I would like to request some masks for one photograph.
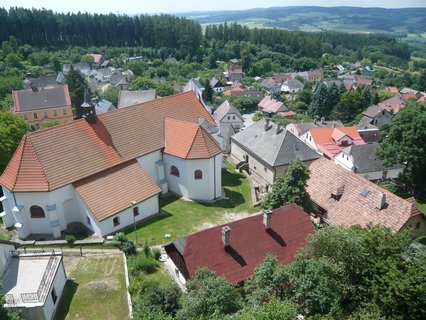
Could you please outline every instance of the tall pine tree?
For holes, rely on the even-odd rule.
[[[80,108],[84,101],[84,92],[88,87],[87,82],[81,73],[77,70],[75,70],[71,65],[70,70],[66,76],[66,81],[68,85],[71,100],[71,104],[74,111],[74,117],[78,119],[82,117],[81,108]]]

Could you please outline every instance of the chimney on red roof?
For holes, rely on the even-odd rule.
[[[228,226],[224,226],[226,227],[222,227],[222,241],[224,245],[224,247],[226,247],[230,246],[230,234],[231,228]]]
[[[271,228],[271,219],[272,211],[268,209],[267,209],[263,211],[263,223],[266,229],[267,230]]]
[[[384,208],[386,201],[386,195],[382,192],[380,192],[378,196],[377,202],[376,204],[376,208],[380,210]]]

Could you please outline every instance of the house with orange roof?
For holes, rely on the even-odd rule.
[[[100,66],[104,61],[103,55],[101,54],[90,54],[90,56],[92,56],[94,60],[94,64],[98,66]]]
[[[111,234],[158,213],[159,209],[158,195],[171,192],[186,198],[201,201],[209,201],[220,197],[222,192],[221,181],[222,153],[215,121],[191,91],[96,115],[94,106],[87,102],[81,106],[87,110],[83,118],[63,125],[30,133],[24,136],[14,155],[0,178],[4,196],[0,200],[5,211],[0,214],[6,227],[16,229],[20,238],[31,236],[59,238],[70,223],[78,222],[99,236]]]
[[[330,160],[322,158],[311,163],[309,167],[311,172],[307,185],[307,190],[314,205],[314,211],[317,218],[316,222],[321,224],[338,225],[347,227],[355,225],[365,227],[369,224],[384,226],[395,232],[411,227],[414,237],[426,235],[426,222],[425,215],[418,209],[414,198],[403,199],[374,183],[357,174],[347,170]]]
[[[364,140],[362,139],[357,130],[356,127],[333,127],[329,128],[310,128],[304,135],[298,136],[303,141],[309,146],[320,154],[325,156],[329,158],[333,158],[337,154],[345,148],[352,145],[360,145],[365,144]]]

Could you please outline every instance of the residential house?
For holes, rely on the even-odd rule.
[[[399,93],[399,92],[397,87],[388,87],[386,88],[387,90],[388,91],[394,95]]]
[[[362,87],[371,88],[373,83],[373,80],[365,78],[364,76],[360,76],[356,75],[354,76],[355,80],[355,84],[354,85],[355,89],[358,87]]]
[[[271,98],[271,96],[266,96],[258,103],[259,111],[269,115],[275,114],[281,112],[285,112],[289,111],[288,107],[281,101]]]
[[[169,191],[189,199],[203,201],[216,199],[222,195],[221,178],[222,150],[219,144],[207,130],[217,124],[191,91],[155,100],[102,114],[96,115],[94,106],[86,101],[81,107],[85,109],[83,118],[64,125],[26,134],[0,178],[4,196],[1,200],[4,208],[3,222],[6,228],[15,227],[20,238],[26,238],[30,235],[50,234],[57,239],[70,223],[80,223],[100,237],[114,233],[159,212],[158,195]],[[202,119],[209,123],[207,129],[199,123]]]
[[[369,120],[370,118],[370,123],[380,128],[381,127],[386,124],[387,124],[391,121],[392,115],[387,109],[382,109],[376,105],[372,105],[374,106],[371,106],[363,112],[363,116],[368,118]]]
[[[192,91],[196,96],[202,103],[205,107],[205,104],[203,100],[203,94],[204,88],[200,82],[198,78],[191,78],[185,86],[184,85],[183,92],[185,92]]]
[[[241,81],[244,76],[244,73],[242,68],[239,63],[238,59],[231,59],[230,61],[229,59],[227,71],[226,70],[225,74],[229,81],[233,82],[236,81]]]
[[[220,129],[220,133],[223,138],[224,146],[223,144],[223,149],[226,154],[229,154],[231,146],[230,139],[232,135],[240,131],[244,126],[244,120],[240,112],[226,99],[216,110],[214,114],[216,117],[216,121],[218,121]]]
[[[292,76],[293,80],[297,77],[299,77],[303,79],[303,81],[309,81],[309,75],[307,71],[303,71],[301,72],[293,73]]]
[[[225,87],[224,86],[221,81],[213,77],[210,81],[210,85],[216,93],[220,93],[223,92]]]
[[[356,128],[358,132],[362,139],[366,142],[376,142],[380,141],[380,128],[372,124],[372,119],[368,117],[364,116],[363,116],[360,121],[356,126]]]
[[[88,63],[84,62],[80,63],[76,63],[72,64],[73,69],[79,71],[85,76],[89,76],[90,72],[91,74],[91,69]],[[70,65],[66,64],[63,67],[63,73],[66,74],[68,73],[70,69]]]
[[[365,142],[378,142],[380,139],[380,128],[385,124],[389,123],[393,115],[386,109],[381,109],[376,105],[372,105],[368,109],[364,111],[363,116],[360,121],[356,126],[358,132]]]
[[[352,145],[358,145],[365,144],[364,140],[361,137],[355,127],[341,127],[339,128],[310,128],[305,134],[300,136],[300,139],[313,149],[317,151],[320,154],[325,156],[329,158],[333,158],[337,154],[345,148]]]
[[[117,87],[120,91],[123,90],[128,90],[129,86],[129,76],[122,74],[112,74],[110,78],[110,85]]]
[[[299,138],[307,133],[308,130],[312,128],[334,128],[343,127],[343,123],[339,120],[335,121],[329,121],[324,119],[326,118],[322,118],[319,120],[316,119],[312,122],[291,123],[286,126],[286,130],[287,130]]]
[[[100,114],[108,112],[114,110],[116,110],[116,108],[113,104],[113,103],[107,100],[103,99],[101,101],[97,102],[95,106],[96,114]]]
[[[392,114],[396,114],[397,113],[402,109],[404,108],[406,103],[402,96],[397,94],[395,96],[385,100],[377,104],[377,105],[381,110],[385,110]]]
[[[104,69],[100,69],[92,70],[92,71],[89,76],[90,79],[97,83],[109,83],[111,78],[113,74],[113,70],[112,72],[111,68],[102,68]]]
[[[55,85],[39,89],[35,87],[31,89],[17,90],[12,90],[13,105],[10,111],[20,116],[25,120],[29,122],[30,126],[34,130],[41,128],[46,123],[54,120],[60,123],[64,123],[73,121],[73,114],[68,86],[69,85]]]
[[[157,99],[156,91],[154,90],[146,90],[134,91],[122,90],[119,92],[118,103],[118,109],[123,108],[134,105],[150,101]]]
[[[94,64],[97,66],[101,66],[101,65],[104,61],[103,55],[101,54],[90,54],[90,56],[92,56],[94,60]]]
[[[360,175],[369,180],[374,181],[384,179],[393,179],[397,178],[404,168],[403,165],[384,166],[383,161],[377,158],[375,155],[380,143],[374,142],[372,143],[367,143],[363,145],[353,145],[344,149],[333,158],[335,163],[340,165],[345,169]]]
[[[315,69],[307,71],[308,75],[308,81],[313,82],[315,82],[323,80],[323,70],[321,69]]]
[[[272,77],[266,77],[266,78],[262,80],[259,84],[262,88],[264,88],[267,92],[271,93],[278,92],[281,90],[281,85]]]
[[[399,93],[404,94],[413,94],[417,96],[417,98],[419,98],[421,94],[420,91],[416,90],[406,87],[405,87],[399,91],[401,92]]]
[[[336,65],[331,68],[331,70],[337,72],[339,74],[343,74],[346,70],[343,66],[339,64],[340,65]]]
[[[7,241],[1,241],[0,248],[2,263],[7,262],[3,266],[4,272],[0,272],[2,280],[2,293],[4,296],[3,306],[12,311],[18,311],[22,318],[30,320],[35,320],[44,319],[49,320],[53,319],[58,306],[67,280],[64,266],[62,253],[58,252],[49,252],[25,254],[15,251],[19,244]]]
[[[414,198],[408,199],[403,199],[373,183],[361,176],[350,171],[344,169],[330,160],[323,158],[313,162],[309,167],[311,174],[307,184],[307,190],[314,204],[315,211],[322,223],[333,225],[339,225],[347,227],[357,225],[364,227],[370,224],[384,226],[396,232],[407,227],[413,228],[413,236],[426,235],[426,222],[425,215],[420,212],[416,207]]]
[[[304,85],[300,81],[296,79],[297,80],[287,80],[283,83],[281,87],[281,91],[285,93],[296,93],[303,89]]]
[[[276,83],[281,84],[288,80],[293,80],[295,78],[295,74],[289,73],[276,73],[278,74],[273,74],[272,78]]]
[[[362,69],[362,73],[365,74],[370,75],[374,73],[374,69],[371,67],[369,66],[367,66]]]
[[[256,187],[267,189],[279,177],[284,175],[290,162],[297,159],[303,161],[305,165],[309,165],[310,162],[320,157],[317,153],[280,125],[266,119],[262,119],[241,131],[231,137],[231,156],[236,163],[240,163],[238,167],[247,170]]]
[[[264,97],[263,92],[259,90],[249,90],[237,89],[234,89],[230,90],[230,96],[246,97],[247,98],[253,99],[259,101]]]
[[[28,79],[24,80],[25,88],[26,89],[30,89],[34,87],[38,88],[39,89],[45,87],[57,85],[61,85],[65,84],[65,77],[63,73],[64,72],[59,72],[58,75],[54,76],[47,76],[41,77],[34,79]]]
[[[214,272],[218,276],[222,276],[232,283],[241,283],[252,276],[256,267],[264,260],[267,255],[271,254],[277,258],[280,264],[288,264],[294,261],[297,253],[308,241],[308,236],[314,234],[314,228],[308,214],[295,204],[292,204],[272,210],[265,211],[261,214],[252,215],[246,218],[211,228],[180,238],[165,246],[164,248],[169,258],[165,264],[167,268],[181,286],[194,277],[198,268],[205,267]]]

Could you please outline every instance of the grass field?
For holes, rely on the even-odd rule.
[[[160,208],[167,213],[167,215],[150,220],[140,226],[136,230],[139,244],[158,245],[207,227],[220,223],[224,219],[243,214],[253,213],[258,210],[252,208],[249,183],[245,176],[235,171],[233,166],[228,163],[228,171],[222,175],[222,182],[227,198],[211,203],[205,203],[185,200],[173,195],[160,196]],[[130,240],[134,240],[135,236],[133,230],[128,230],[127,235]],[[165,238],[164,234],[170,234],[171,238]]]
[[[72,270],[68,276],[76,280],[67,282],[55,319],[60,320],[66,319],[69,320],[120,320],[128,318],[127,290],[125,283],[123,258],[121,254],[116,255],[100,256],[87,256],[79,258],[71,257],[65,257],[65,264],[72,265],[76,263],[68,259],[78,259],[78,263],[72,267]]]

